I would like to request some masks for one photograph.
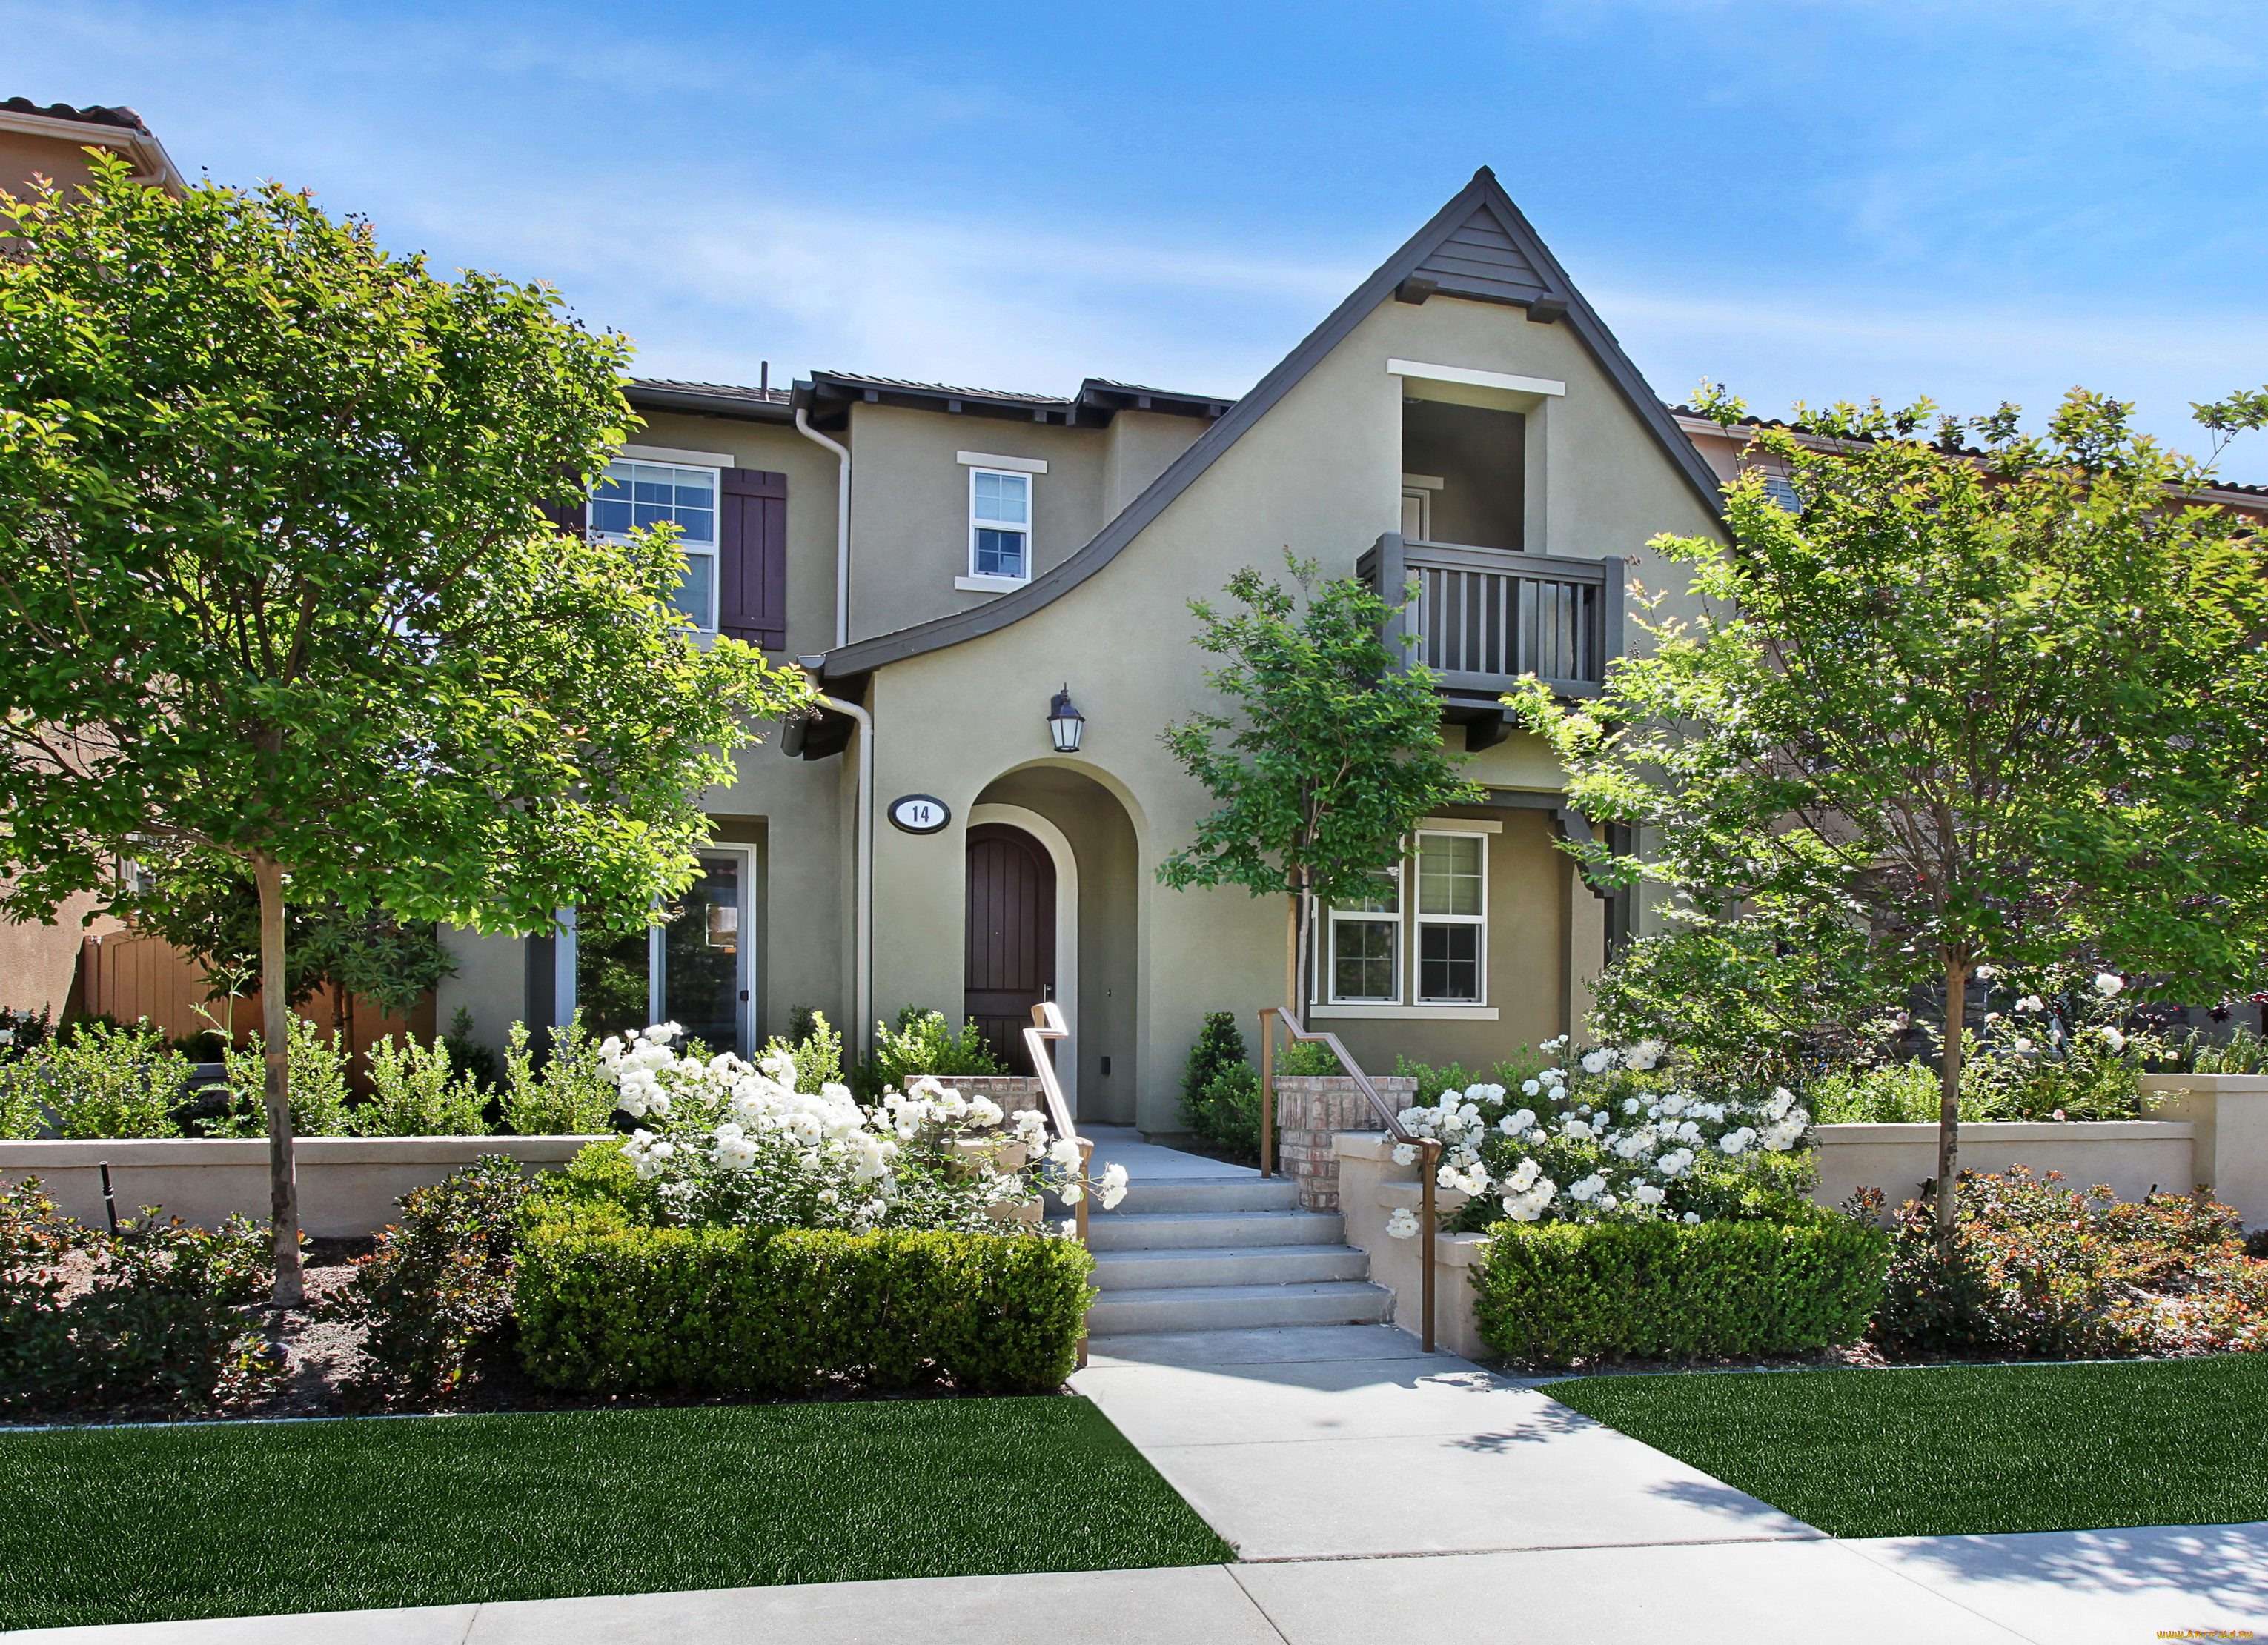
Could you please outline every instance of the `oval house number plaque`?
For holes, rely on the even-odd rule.
[[[952,819],[949,807],[939,798],[924,795],[909,795],[892,801],[887,809],[888,819],[900,830],[917,834],[931,834],[943,830]]]

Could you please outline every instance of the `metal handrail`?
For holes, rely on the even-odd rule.
[[[1049,1116],[1058,1135],[1076,1142],[1079,1150],[1080,1183],[1090,1182],[1094,1142],[1080,1136],[1054,1067],[1047,1042],[1070,1038],[1070,1031],[1058,1004],[1050,1000],[1035,1003],[1030,1010],[1035,1025],[1021,1031],[1030,1061],[1040,1082]],[[1088,1245],[1090,1191],[1083,1187],[1074,1206],[1075,1237],[1083,1246]],[[1087,1362],[1086,1335],[1083,1321],[1078,1348],[1078,1364],[1082,1370]]]
[[[1288,1007],[1270,1007],[1259,1011],[1262,1042],[1261,1174],[1264,1179],[1272,1175],[1275,1113],[1273,1084],[1273,1033],[1270,1018],[1278,1018],[1292,1040],[1326,1044],[1394,1139],[1416,1145],[1419,1151],[1421,1200],[1420,1215],[1422,1347],[1426,1353],[1434,1351],[1437,1222],[1436,1175],[1442,1146],[1438,1139],[1416,1137],[1407,1130],[1335,1033],[1304,1029]]]

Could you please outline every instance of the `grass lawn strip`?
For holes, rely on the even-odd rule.
[[[1234,1555],[1094,1406],[1080,1397],[836,1403],[0,1435],[0,1629],[900,1577],[1136,1568],[1220,1562]]]
[[[2247,1355],[2164,1362],[1583,1377],[1550,1385],[1550,1396],[1838,1538],[1947,1535],[2255,1522],[2268,1518],[2268,1356]]]

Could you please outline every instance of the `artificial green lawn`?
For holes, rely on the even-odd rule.
[[[0,1628],[8,1628],[909,1576],[1132,1568],[1219,1562],[1233,1553],[1084,1398],[912,1400],[0,1434]]]
[[[1585,1377],[1549,1386],[1552,1397],[1837,1537],[1911,1536],[2238,1523],[2268,1519],[2268,1355],[2245,1355],[2169,1362]]]

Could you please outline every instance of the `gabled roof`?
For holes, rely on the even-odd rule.
[[[1557,321],[1562,316],[1712,515],[1720,509],[1719,485],[1713,473],[1485,165],[1459,194],[1358,288],[1249,393],[1221,415],[1086,545],[1021,589],[973,608],[850,645],[828,655],[824,676],[836,679],[993,633],[1053,602],[1104,567],[1389,296],[1419,303],[1437,294],[1526,306],[1532,319]]]
[[[127,106],[107,107],[99,106],[79,107],[59,102],[42,107],[26,97],[17,96],[0,101],[0,111],[39,116],[50,119],[114,127],[137,132],[147,136],[152,134],[136,111]]]

